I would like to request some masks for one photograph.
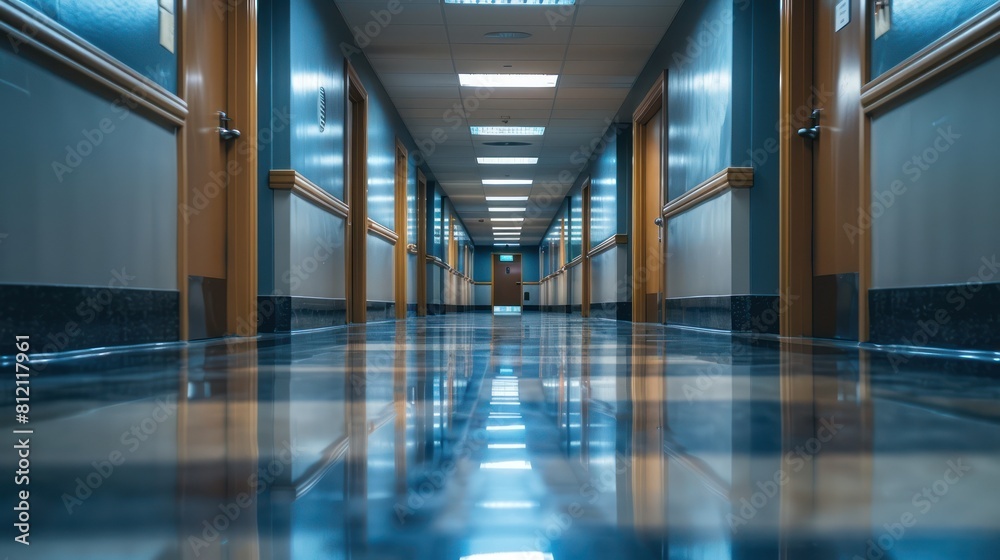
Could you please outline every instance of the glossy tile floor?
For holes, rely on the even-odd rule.
[[[732,559],[995,559],[1000,555],[1000,363],[875,352],[806,342],[786,343],[688,330],[538,314],[499,317],[465,314],[279,336],[107,353],[39,363],[32,387],[30,549],[5,538],[0,558],[166,559],[175,558],[530,560],[611,558]],[[4,496],[13,497],[14,443],[2,456]],[[12,390],[2,397],[13,411]]]

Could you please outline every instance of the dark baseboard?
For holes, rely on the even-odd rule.
[[[258,331],[265,333],[285,332],[346,325],[346,300],[342,299],[289,296],[258,296]]]
[[[473,306],[473,310],[477,312],[491,312],[492,310],[491,306],[487,305],[475,305],[477,306]]]
[[[869,290],[870,342],[877,344],[973,350],[1000,351],[1000,283],[986,283]]]
[[[590,318],[597,318],[624,321],[631,321],[632,317],[632,302],[607,302],[605,303],[592,303],[590,306]]]
[[[813,278],[812,287],[813,337],[828,338],[857,341],[859,324],[858,291],[859,273],[846,273],[818,276]]]
[[[366,307],[366,322],[371,323],[371,322],[390,321],[395,320],[395,302],[368,301]]]
[[[407,310],[407,317],[416,317],[417,315],[417,304],[407,304],[406,308]]]
[[[717,296],[670,298],[666,299],[667,315],[667,324],[672,324],[736,332],[747,332],[763,334],[778,334],[780,325],[779,317],[780,301],[777,295],[733,295],[731,296]]]
[[[445,312],[444,306],[441,304],[433,304],[429,303],[427,306],[427,315],[432,316],[443,315]]]
[[[29,285],[0,285],[0,336],[13,342],[15,336],[30,336],[31,353],[52,353],[92,348],[177,341],[179,337],[179,307],[180,297],[178,291],[129,288]],[[2,355],[10,355],[14,353],[4,349]]]
[[[541,306],[537,305],[524,305],[522,309],[526,312],[536,312],[541,311]],[[487,305],[486,309],[489,310],[489,308]]]

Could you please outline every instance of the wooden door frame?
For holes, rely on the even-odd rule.
[[[592,183],[589,175],[584,181],[581,189],[582,209],[582,246],[581,244],[582,267],[581,315],[586,318],[590,316],[590,303],[592,299],[591,289],[592,284],[590,254],[591,237],[590,235],[591,191]]]
[[[811,336],[812,332],[813,214],[812,188],[813,180],[813,154],[810,146],[795,134],[793,119],[797,108],[808,104],[814,80],[814,0],[782,0],[780,32],[780,113],[785,121],[780,138],[780,153],[779,206],[780,218],[779,245],[780,249],[779,264],[780,271],[779,296],[787,301],[780,307],[780,335],[788,337]]]
[[[645,133],[648,124],[659,110],[661,115],[661,150],[659,187],[662,194],[665,186],[666,121],[667,111],[666,88],[666,70],[663,70],[633,114],[633,180],[632,199],[633,205],[632,228],[632,310],[633,322],[646,322],[644,298],[649,279],[640,279],[639,270],[643,265],[650,241],[646,239],[643,226],[646,212],[644,195],[647,187],[644,175],[645,169]],[[663,224],[663,246],[666,247],[666,224]],[[667,263],[664,257],[662,273],[665,277]],[[661,214],[663,209],[658,209]]]
[[[800,108],[806,105],[813,94],[814,72],[814,41],[815,1],[782,0],[780,31],[780,113],[783,117],[780,139],[780,201],[779,260],[780,335],[784,337],[812,337],[813,223],[813,155],[811,147],[796,135],[793,119]],[[866,228],[859,228],[858,325],[859,342],[869,341],[868,293],[871,283],[871,234]],[[870,216],[870,115],[859,107],[860,130],[859,155],[859,213]],[[860,13],[860,72],[863,92],[869,76],[869,2],[864,1]]]
[[[230,5],[226,12],[228,32],[227,112],[234,117],[233,126],[243,133],[227,150],[227,277],[226,334],[241,336],[255,336],[257,332],[258,258],[258,194],[257,152],[258,122],[257,44],[257,0],[248,0]],[[187,172],[189,123],[185,123],[178,135],[178,161],[177,270],[179,297],[179,334],[181,340],[189,340],[188,235],[184,213],[188,205],[187,195],[188,183]],[[193,0],[180,0],[178,8],[180,12],[177,46],[178,76],[178,97],[188,99],[186,79],[191,55],[186,50],[188,7]]]
[[[368,233],[367,192],[368,94],[351,62],[345,58],[345,92],[344,179],[344,194],[349,208],[346,232],[347,247],[346,256],[347,320],[351,323],[366,323],[367,297],[367,237]],[[356,120],[352,114],[352,102],[360,106]]]
[[[417,173],[417,224],[416,228],[417,234],[417,268],[416,273],[417,295],[417,317],[423,317],[427,315],[427,188],[427,181],[423,172],[418,168]]]
[[[394,282],[396,319],[403,319],[407,318],[407,265],[408,243],[407,233],[408,195],[407,191],[408,183],[408,151],[401,141],[397,138],[395,144],[395,228],[398,240],[395,246],[395,259]]]

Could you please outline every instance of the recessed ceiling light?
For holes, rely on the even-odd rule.
[[[484,198],[488,201],[505,202],[510,202],[525,201],[529,200],[529,196],[487,196]]]
[[[520,226],[493,226],[493,231],[521,231],[523,228]]]
[[[559,75],[545,74],[459,74],[460,86],[467,87],[503,88],[516,87],[555,88],[558,80]]]
[[[505,136],[539,136],[544,135],[545,127],[517,126],[470,126],[472,135]]]
[[[500,179],[488,179],[483,181],[483,185],[491,186],[524,185],[532,185],[534,180],[522,180]]]
[[[527,208],[523,207],[490,207],[489,210],[491,212],[525,212]]]
[[[493,32],[484,33],[484,38],[497,39],[524,39],[529,38],[533,35],[530,33],[518,31],[497,31]]]
[[[479,164],[486,165],[533,165],[538,163],[538,157],[479,157],[477,160]]]
[[[533,144],[529,142],[513,141],[493,141],[489,142],[483,142],[483,145],[489,146],[500,147],[517,147],[530,146]]]

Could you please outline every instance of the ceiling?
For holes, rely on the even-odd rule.
[[[526,206],[530,212],[498,215],[504,217],[525,217],[520,243],[528,245],[538,244],[579,170],[579,156],[573,154],[603,135],[650,56],[671,23],[683,0],[577,0],[577,6],[496,6],[444,4],[439,0],[334,0],[351,28],[365,29],[370,43],[363,48],[415,140],[422,145],[429,166],[449,197],[477,245],[494,243],[488,206]],[[557,88],[460,88],[458,73],[530,73],[559,75]],[[546,126],[543,137],[504,137],[472,136],[469,126]],[[537,165],[478,165],[476,158],[522,156],[539,158]],[[483,179],[533,179],[530,187],[483,186]],[[490,39],[483,35],[498,31],[530,32],[531,37],[520,39]],[[484,196],[531,196],[528,203],[488,203]],[[484,143],[505,140],[531,142],[530,146],[494,147]],[[390,4],[399,14],[388,14]]]

